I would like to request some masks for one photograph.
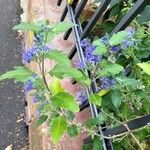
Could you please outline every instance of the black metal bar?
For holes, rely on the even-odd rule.
[[[60,19],[61,22],[64,21],[64,20],[66,16],[68,11],[67,6],[65,6],[64,10]]]
[[[133,131],[137,129],[141,128],[145,126],[150,125],[150,114],[147,115],[136,119],[131,120],[126,123],[131,131]],[[127,128],[123,125],[119,125],[118,127],[107,129],[103,132],[104,134],[104,136],[113,136],[125,133],[126,132],[128,132]]]
[[[77,20],[80,16],[87,2],[87,0],[83,0],[79,3],[79,7],[78,5],[76,12],[75,13],[75,19]],[[64,40],[67,40],[72,30],[73,29],[69,29],[65,34],[64,36]]]
[[[84,101],[80,106],[80,111],[84,110],[85,108],[89,107],[89,103],[88,100]]]
[[[100,5],[96,11],[93,15],[91,19],[89,21],[80,37],[80,39],[82,39],[86,37],[94,26],[100,17],[106,9],[108,6],[111,0],[103,0],[100,4]],[[68,56],[71,60],[73,58],[76,52],[76,50],[75,45],[69,54]]]
[[[118,24],[113,30],[110,34],[111,35],[118,32],[118,31],[123,30],[129,25],[132,21],[145,7],[148,3],[148,0],[138,0],[133,6],[130,10],[121,20]]]
[[[62,2],[62,0],[58,0],[57,3],[58,6],[60,6]]]
[[[77,52],[80,60],[85,64],[84,54],[83,53],[80,43],[80,38],[78,28],[79,27],[75,26],[74,25],[73,30],[75,36],[76,42]],[[72,6],[67,5],[71,20],[75,25],[76,23],[76,22],[73,11],[71,7]],[[96,105],[92,104],[90,104],[91,111],[93,116],[96,117],[98,116],[98,111],[96,107]],[[107,147],[108,147],[105,141],[106,140],[102,138],[103,145],[103,149],[106,150],[108,150]],[[87,86],[86,91],[89,98],[89,95],[91,91],[92,90],[88,87]],[[99,127],[99,131],[102,136],[103,134],[103,133],[100,126]],[[96,89],[95,84],[92,84],[93,89]],[[110,148],[109,146],[109,150],[110,150],[113,150],[113,148],[111,149]],[[88,75],[87,71],[86,72]]]

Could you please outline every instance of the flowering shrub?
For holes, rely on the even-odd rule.
[[[94,143],[99,145],[96,138],[102,136],[97,133],[97,125],[105,122],[108,127],[113,127],[122,124],[126,125],[125,122],[130,119],[135,118],[135,116],[143,115],[149,112],[149,89],[150,83],[146,80],[150,77],[146,74],[150,74],[148,67],[149,67],[149,63],[143,63],[142,59],[146,57],[140,55],[141,51],[139,48],[143,43],[142,39],[139,35],[140,31],[135,31],[136,29],[132,27],[128,28],[124,31],[121,31],[115,34],[111,37],[107,34],[103,37],[92,42],[88,39],[83,39],[80,43],[84,51],[85,63],[81,62],[76,63],[77,68],[73,68],[70,61],[66,55],[55,49],[49,44],[56,35],[67,30],[74,25],[68,22],[62,22],[53,26],[50,25],[48,21],[44,22],[39,22],[34,24],[30,23],[22,23],[14,27],[14,30],[29,30],[34,32],[34,40],[33,47],[23,53],[23,62],[25,65],[33,61],[39,66],[40,73],[34,72],[24,66],[15,67],[15,69],[4,74],[0,75],[0,80],[9,79],[14,79],[17,81],[24,83],[24,92],[30,92],[33,97],[32,103],[37,105],[37,109],[35,113],[38,119],[36,125],[38,126],[46,122],[48,123],[51,137],[53,142],[57,143],[62,136],[67,132],[72,137],[77,136],[81,131],[85,131],[94,136]],[[84,91],[79,92],[76,97],[73,96],[64,89],[61,85],[60,80],[66,77],[70,77],[79,83],[86,87],[90,87],[92,81],[96,81],[98,86],[98,90],[96,94],[92,94],[88,97]],[[90,118],[87,122],[83,124],[75,122],[73,114],[80,111],[79,105],[88,100],[89,98],[89,102],[96,105],[102,109],[97,118]],[[45,67],[44,60],[46,59],[54,60],[56,64],[54,68],[48,72],[45,71]],[[128,147],[132,143],[139,146],[140,149],[142,149],[138,133],[136,136],[132,133],[127,133],[134,139],[129,142]],[[51,83],[48,83],[46,77],[50,75],[54,77]],[[85,74],[85,69],[90,71],[90,78]],[[146,136],[149,131],[145,129]],[[119,144],[115,141],[116,147]],[[126,140],[130,140],[128,136]],[[121,143],[119,147],[123,147]],[[143,70],[141,72],[140,66]],[[104,138],[110,138],[109,136]],[[144,146],[146,147],[146,141]],[[142,51],[144,54],[145,50]]]

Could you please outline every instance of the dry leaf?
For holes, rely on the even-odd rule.
[[[8,146],[5,150],[12,150],[12,144]]]

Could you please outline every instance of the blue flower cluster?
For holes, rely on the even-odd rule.
[[[81,44],[82,48],[86,49],[85,50],[85,58],[88,63],[95,64],[99,63],[102,59],[102,56],[98,55],[93,55],[93,52],[96,48],[96,46],[92,45],[91,42],[87,39],[83,39],[80,44]]]
[[[24,87],[24,91],[27,92],[33,89],[34,87],[33,83],[30,79],[26,81]]]
[[[76,95],[77,99],[80,103],[81,104],[87,100],[87,96],[81,91],[82,92],[78,92]]]
[[[101,89],[106,90],[113,87],[116,83],[116,81],[115,80],[111,78],[104,77],[102,78],[101,79]]]

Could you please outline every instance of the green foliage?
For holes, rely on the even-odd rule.
[[[96,105],[101,106],[101,104],[102,98],[97,94],[90,94],[89,100],[91,104],[92,103]]]
[[[102,55],[106,53],[107,51],[107,49],[105,45],[101,43],[96,47],[96,48],[93,53],[95,55]]]
[[[38,120],[37,119],[36,126],[40,126],[41,125],[47,120],[48,116],[47,115],[42,115]]]
[[[109,41],[112,46],[118,45],[122,43],[122,42],[128,34],[128,32],[126,31],[121,31],[115,34],[113,34],[113,35],[110,39],[110,41]]]
[[[99,124],[104,124],[107,120],[108,118],[104,112],[100,112],[97,118]]]
[[[53,32],[56,34],[66,31],[75,25],[71,22],[69,21],[64,21],[62,22],[61,22],[53,26],[52,31]]]
[[[67,93],[63,92],[60,92],[58,93],[54,96],[52,98],[52,105],[57,107],[62,108],[69,110],[73,112],[79,112],[79,106],[75,100],[73,96],[72,96]]]
[[[7,72],[1,75],[0,76],[0,82],[1,80],[10,79],[15,79],[17,81],[24,82],[34,73],[32,71],[27,68],[22,66],[17,66],[19,67],[15,67],[14,70],[10,71]]]
[[[93,140],[93,149],[91,150],[102,150],[103,149],[102,146],[103,148],[102,144],[102,143],[99,137],[95,136]]]
[[[150,75],[150,64],[148,63],[140,63],[136,64],[141,68],[143,69],[143,70],[146,74]]]
[[[23,22],[19,24],[14,27],[13,30],[26,30],[30,31],[37,32],[41,30],[39,26],[33,23],[27,23]]]
[[[79,133],[79,131],[77,130],[79,130],[77,126],[76,125],[72,125],[68,127],[67,132],[68,133],[70,137],[76,137]]]
[[[87,120],[86,123],[86,127],[90,129],[94,127],[98,124],[98,122],[97,118],[91,118]]]
[[[52,141],[54,144],[58,143],[59,140],[67,130],[67,123],[64,117],[63,116],[59,116],[54,118],[53,118],[50,124],[50,132],[52,140]]]
[[[120,65],[116,63],[114,64],[109,63],[105,65],[104,65],[102,70],[99,71],[99,75],[102,76],[108,76],[112,75],[113,76],[118,74],[124,70],[124,68]]]
[[[117,108],[121,105],[122,101],[122,95],[120,91],[118,90],[113,90],[111,93],[111,97],[113,105]]]
[[[46,58],[48,58],[52,60],[55,60],[57,63],[62,64],[63,64],[63,66],[67,67],[71,67],[71,63],[68,57],[67,56],[67,55],[60,51],[56,50],[52,50],[46,53]]]
[[[71,120],[72,121],[73,120],[75,116],[73,112],[68,110],[66,114],[67,119]]]

